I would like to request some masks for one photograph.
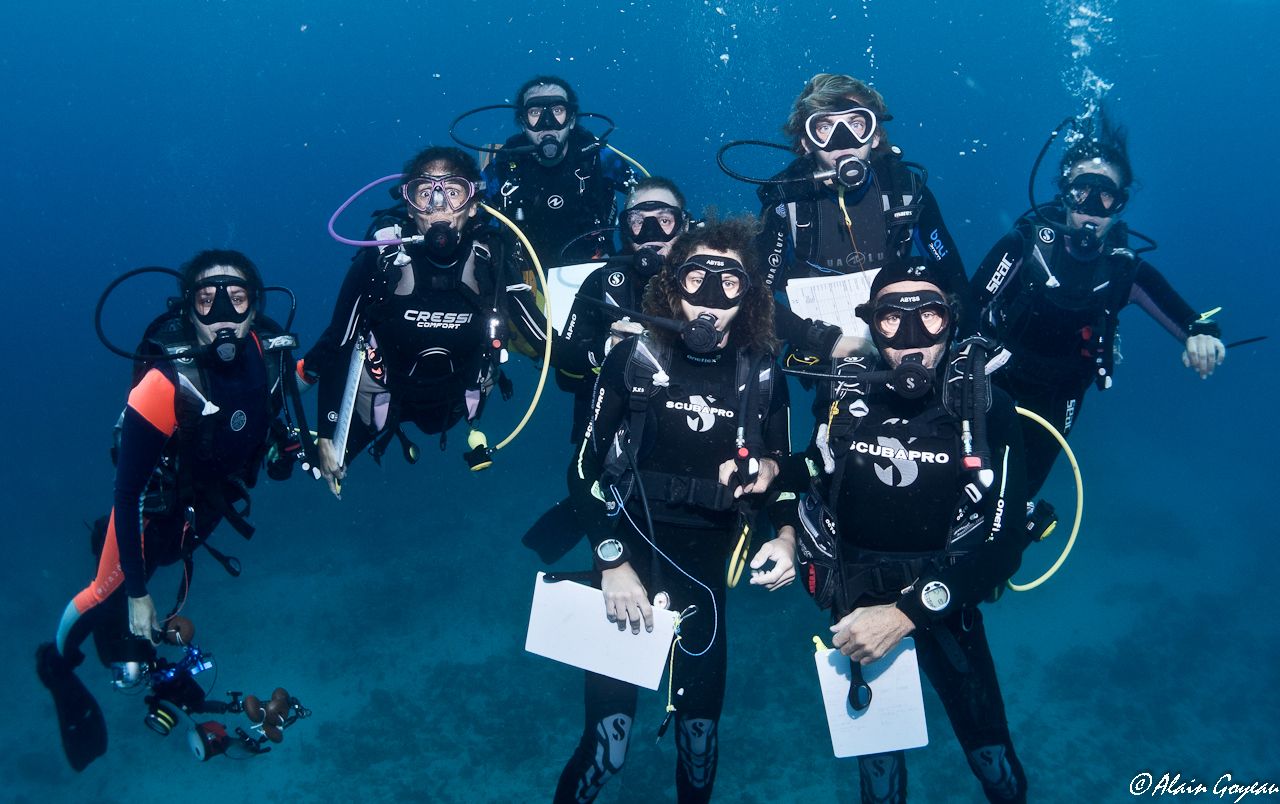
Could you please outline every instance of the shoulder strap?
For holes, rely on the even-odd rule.
[[[881,164],[885,167],[883,181],[876,179],[881,192],[888,246],[898,249],[899,256],[905,256],[904,247],[909,250],[913,234],[918,225],[923,206],[920,179],[896,153],[881,159]]]

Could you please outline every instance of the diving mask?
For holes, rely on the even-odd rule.
[[[424,174],[404,183],[401,188],[401,192],[407,203],[420,212],[428,212],[435,209],[447,209],[453,212],[457,212],[463,209],[475,195],[475,184],[461,176],[451,174],[440,176]]]
[[[621,216],[621,233],[624,240],[634,243],[670,242],[686,227],[686,214],[683,209],[658,201],[644,201],[624,210]]]
[[[714,309],[730,309],[740,304],[744,295],[752,286],[751,279],[741,264],[735,260],[725,257],[695,254],[675,271],[675,278],[683,298],[692,305]]]
[[[856,107],[840,111],[819,111],[809,116],[805,123],[805,132],[811,142],[823,151],[849,150],[863,147],[872,141],[877,131],[877,118],[873,111],[864,107]]]
[[[188,303],[197,320],[204,325],[219,323],[241,324],[249,317],[254,301],[254,295],[243,276],[220,274],[206,277],[196,282],[188,293]]]
[[[1081,173],[1063,186],[1063,202],[1070,210],[1084,215],[1102,218],[1112,217],[1123,211],[1129,199],[1129,191],[1121,188],[1110,177],[1099,173]]]
[[[883,294],[873,308],[868,304],[859,306],[858,313],[869,326],[875,346],[882,351],[886,348],[901,350],[933,347],[949,338],[954,312],[942,294],[927,289],[907,292]]]
[[[574,107],[562,96],[541,96],[527,99],[520,110],[520,116],[526,128],[532,131],[558,131],[567,127],[575,111]]]

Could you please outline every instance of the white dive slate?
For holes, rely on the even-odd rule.
[[[659,608],[653,610],[654,630],[647,633],[642,626],[639,634],[619,630],[606,616],[602,591],[572,581],[544,582],[544,572],[539,572],[536,580],[525,651],[652,690],[659,688],[674,635],[676,614]]]
[[[877,662],[863,667],[863,677],[872,689],[871,705],[861,712],[855,712],[848,702],[851,674],[849,659],[834,649],[820,650],[814,654],[835,756],[839,758],[872,754],[927,746],[928,738],[919,671],[912,638],[906,638],[894,650]]]

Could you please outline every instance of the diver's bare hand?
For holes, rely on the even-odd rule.
[[[625,630],[629,621],[633,633],[638,634],[642,620],[648,632],[653,631],[653,619],[652,608],[643,585],[628,561],[615,568],[602,571],[601,587],[604,595],[607,617],[616,623],[620,631]]]
[[[341,499],[340,486],[340,481],[345,478],[346,467],[342,465],[342,456],[337,455],[337,449],[332,439],[326,438],[319,438],[316,443],[319,455],[319,469],[329,488],[336,498]]]

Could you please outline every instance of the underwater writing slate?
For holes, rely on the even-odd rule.
[[[851,674],[849,659],[833,648],[816,652],[815,657],[834,753],[837,759],[921,747],[929,744],[920,677],[913,638],[906,638],[892,651],[879,661],[863,667],[863,676],[873,692],[870,706],[861,712],[855,712],[848,702]]]
[[[880,269],[876,269],[851,274],[827,277],[789,279],[785,287],[790,309],[800,317],[822,321],[840,326],[844,334],[865,338],[869,337],[869,328],[855,313],[855,308],[869,300],[871,285]]]
[[[659,687],[674,634],[676,614],[672,611],[653,609],[654,630],[647,633],[642,626],[639,634],[633,634],[630,629],[621,632],[606,616],[603,595],[600,590],[570,581],[544,582],[545,573],[539,572],[536,580],[525,649],[529,652],[586,670],[653,690]]]
[[[590,273],[605,264],[604,262],[592,262],[580,264],[569,265],[548,269],[547,274],[547,289],[550,301],[552,324],[556,332],[563,333],[576,295],[580,287]]]

